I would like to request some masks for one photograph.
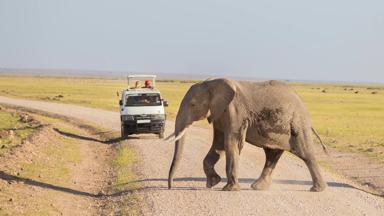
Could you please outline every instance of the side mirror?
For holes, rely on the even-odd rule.
[[[165,101],[163,101],[163,106],[166,107],[168,107],[169,106],[168,101],[163,100]]]
[[[120,106],[124,105],[123,104],[122,100],[120,100],[119,103]]]

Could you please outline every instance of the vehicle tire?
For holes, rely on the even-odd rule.
[[[121,138],[124,139],[128,138],[128,134],[124,125],[121,125]]]
[[[158,134],[160,139],[163,139],[164,137],[164,132],[161,132]]]

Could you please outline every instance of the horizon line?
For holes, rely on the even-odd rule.
[[[384,85],[384,82],[376,81],[357,81],[335,80],[308,80],[296,79],[276,78],[271,78],[251,76],[238,76],[222,75],[187,73],[154,72],[142,72],[115,70],[82,69],[71,69],[67,68],[63,69],[55,68],[6,68],[0,67],[0,76],[8,75],[10,76],[15,75],[22,76],[20,75],[35,76],[60,77],[99,78],[126,78],[127,75],[132,74],[155,74],[159,76],[165,76],[159,80],[175,79],[173,80],[203,80],[210,77],[224,77],[231,78],[236,80],[245,81],[256,81],[275,80],[279,80],[289,82],[319,83],[342,84],[363,84]],[[65,74],[65,72],[69,73],[71,74]],[[112,74],[106,74],[108,73],[114,73]]]

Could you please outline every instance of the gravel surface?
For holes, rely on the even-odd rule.
[[[209,149],[212,138],[211,130],[207,128],[191,127],[188,134],[182,160],[176,174],[172,191],[167,189],[167,176],[173,153],[174,147],[172,143],[167,143],[152,136],[146,135],[134,137],[128,141],[139,150],[139,163],[140,180],[143,184],[144,189],[140,191],[145,197],[148,204],[143,211],[148,215],[279,215],[384,215],[384,199],[354,188],[346,180],[323,171],[328,187],[325,192],[317,193],[309,192],[312,182],[308,170],[302,161],[287,153],[281,158],[274,172],[274,180],[270,189],[266,191],[257,191],[251,190],[250,185],[261,173],[265,158],[262,149],[249,145],[245,145],[240,161],[240,183],[242,190],[238,192],[225,192],[220,190],[226,183],[222,182],[213,189],[205,189],[205,177],[202,166],[202,161]],[[4,103],[36,109],[64,115],[95,123],[103,127],[119,130],[119,116],[117,112],[106,111],[72,105],[68,105],[8,98],[0,96],[0,103]],[[215,167],[218,172],[224,179],[225,175],[225,161],[223,157]],[[167,124],[166,134],[170,134],[173,130],[173,124],[170,120]]]

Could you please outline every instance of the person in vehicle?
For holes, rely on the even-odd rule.
[[[129,88],[132,89],[140,88],[140,81],[136,81],[134,86],[132,87]]]
[[[140,81],[136,81],[135,83],[135,87],[133,88],[139,88],[140,86]]]
[[[151,83],[151,81],[150,80],[146,80],[145,82],[145,86],[142,88],[152,88]]]
[[[144,95],[141,95],[138,99],[138,101],[139,103],[144,105],[145,104],[149,104],[150,102],[148,99],[148,97]]]

